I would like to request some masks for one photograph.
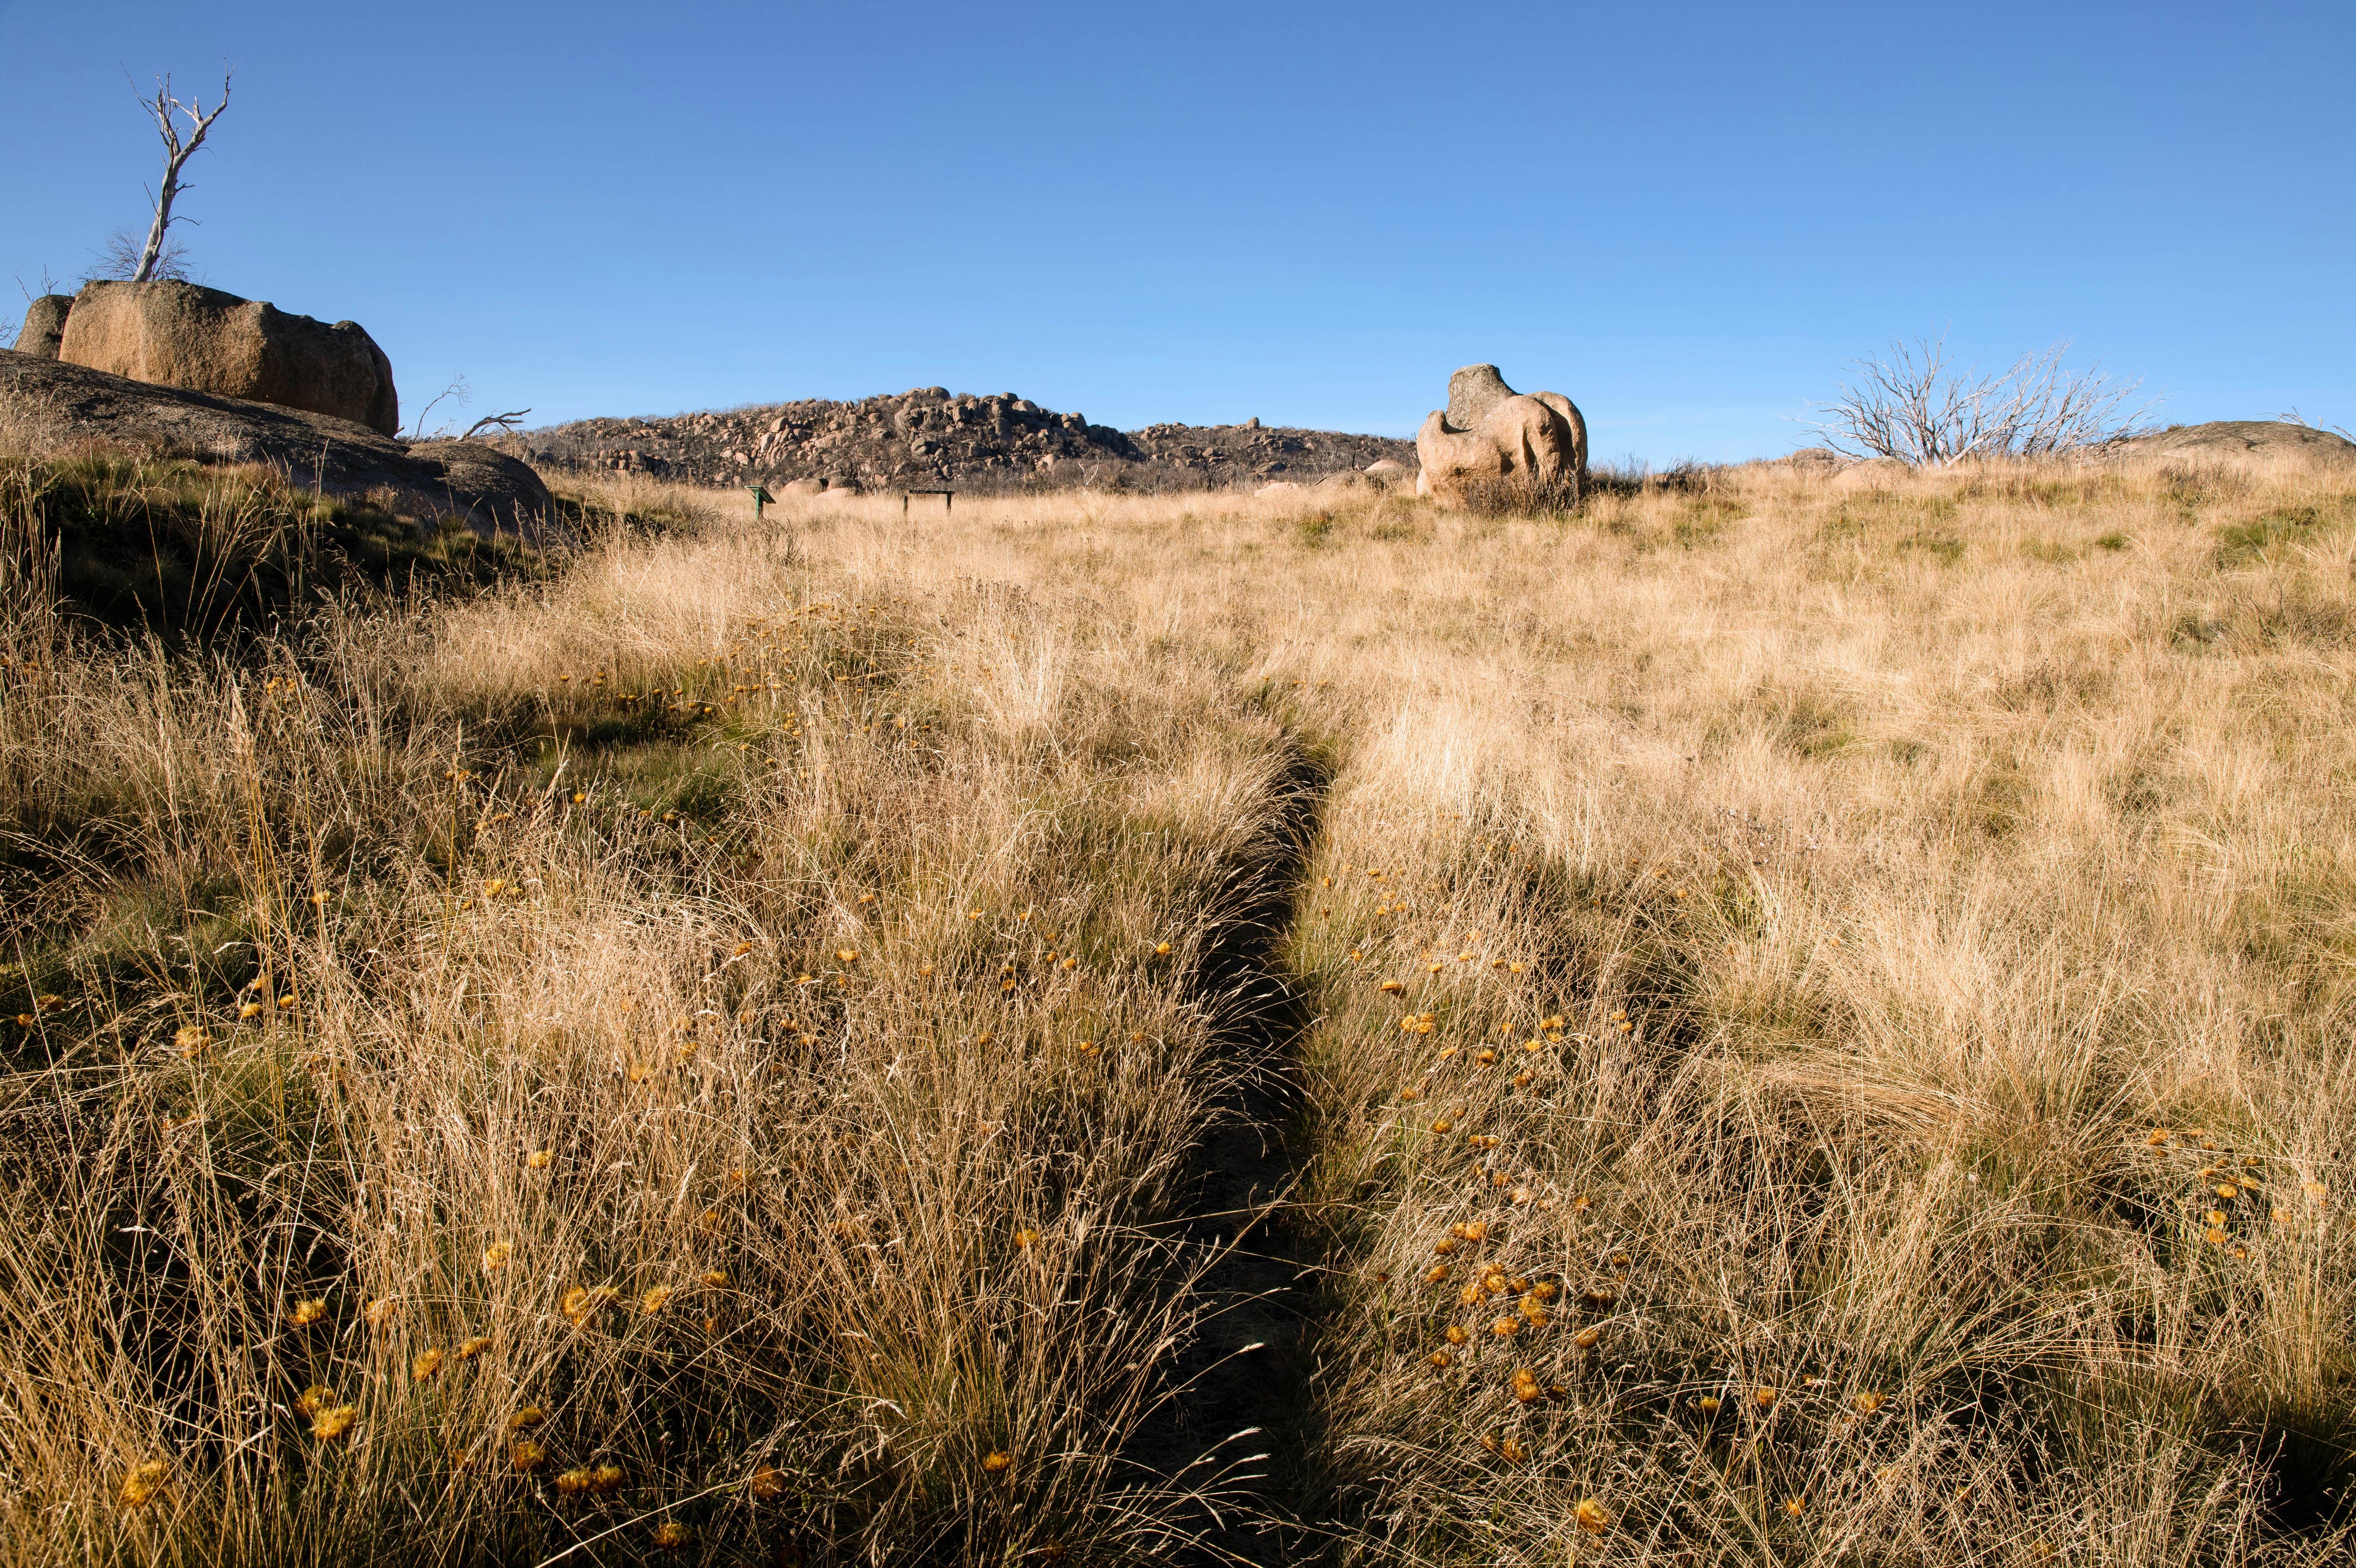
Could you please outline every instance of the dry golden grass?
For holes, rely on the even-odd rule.
[[[454,603],[327,607],[294,633],[208,656],[81,634],[18,582],[0,632],[0,819],[23,1024],[0,1136],[0,1563],[492,1561],[800,1552],[809,1562],[1211,1560],[1227,1552],[1408,1563],[2321,1563],[2346,1552],[2356,1413],[2356,1089],[2348,1083],[2356,480],[2312,472],[1986,468],[1847,488],[1763,465],[1601,494],[1572,517],[1464,517],[1383,496],[968,500],[946,516],[886,499],[776,507],[642,487],[602,498],[665,527],[608,529],[552,575]],[[1269,1483],[1227,1462],[1180,1470],[1167,1435],[1211,1290],[1184,1222],[1208,1125],[1256,1099],[1230,957],[1260,946],[1299,997],[1280,1092],[1300,1180],[1260,1233],[1321,1272]],[[1291,919],[1237,931],[1286,879]]]

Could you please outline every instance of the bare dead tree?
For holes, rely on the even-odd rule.
[[[444,400],[454,400],[461,409],[471,401],[471,389],[463,372],[459,372],[451,383],[420,410],[406,438],[412,441],[426,439],[425,420],[434,408]],[[448,426],[444,425],[433,433],[437,438],[448,435]]]
[[[503,433],[512,432],[520,420],[532,411],[529,408],[516,411],[483,416],[466,429],[459,440],[470,440],[487,427],[495,427]]]
[[[215,109],[207,114],[199,99],[185,105],[172,94],[169,74],[161,79],[153,101],[143,101],[143,106],[153,117],[166,149],[165,173],[158,191],[149,192],[154,219],[130,281],[145,283],[155,277],[166,254],[166,232],[176,219],[172,209],[177,197],[194,187],[182,182],[182,172],[189,158],[201,147],[209,132],[228,107],[230,91],[230,75],[225,71],[222,92]],[[189,131],[184,142],[176,114],[189,121]]]
[[[1818,408],[1826,418],[1810,423],[1830,448],[1847,456],[1895,458],[1918,466],[1938,466],[1975,458],[2047,455],[2096,446],[2128,434],[2158,400],[2129,405],[2141,382],[2120,383],[2097,366],[2082,371],[2063,368],[2067,340],[2043,352],[2024,355],[2004,372],[1989,375],[1956,368],[1942,337],[1908,344],[1893,339],[1889,358],[1854,360],[1855,380],[1844,382],[1836,400]]]

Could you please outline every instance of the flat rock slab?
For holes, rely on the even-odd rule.
[[[2356,443],[2333,432],[2278,420],[2269,421],[2225,421],[2182,426],[2119,443],[2110,450],[2109,455],[2129,457],[2179,457],[2191,459],[2227,459],[2281,456],[2333,464],[2356,462]]]
[[[47,451],[93,442],[158,458],[178,458],[213,464],[264,464],[280,469],[289,481],[423,523],[455,517],[479,533],[511,532],[537,539],[552,527],[552,500],[541,478],[527,464],[483,443],[460,442],[405,443],[348,421],[231,398],[136,381],[92,368],[13,352],[0,352],[0,434]]]

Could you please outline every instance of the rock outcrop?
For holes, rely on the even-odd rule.
[[[1494,364],[1461,368],[1451,379],[1448,410],[1432,411],[1417,436],[1416,448],[1423,468],[1417,490],[1449,507],[1480,508],[1576,503],[1587,474],[1587,439],[1583,418],[1570,400],[1559,393],[1518,394],[1506,384]]]
[[[132,379],[311,412],[361,424],[389,438],[398,433],[398,400],[389,359],[364,329],[348,320],[330,324],[279,311],[272,304],[188,283],[166,281],[140,283],[100,282],[86,284],[68,312],[57,356],[61,360]]]
[[[2217,421],[2177,427],[2115,443],[2104,455],[2122,458],[2173,458],[2195,461],[2286,461],[2332,464],[2356,463],[2356,443],[2339,434],[2281,420]]]
[[[1844,490],[1876,490],[1896,484],[1916,472],[1913,466],[1899,459],[1887,457],[1872,457],[1843,464],[1830,471],[1834,485]]]
[[[1092,423],[1078,412],[1057,412],[1011,393],[975,398],[930,387],[851,402],[811,400],[656,419],[596,419],[524,433],[535,463],[640,474],[688,484],[791,485],[798,480],[827,481],[878,491],[935,487],[985,492],[1084,486],[1136,490],[1255,489],[1272,481],[1312,482],[1336,471],[1411,457],[1410,443],[1389,438],[1244,424],[1205,427],[1162,423],[1126,432]]]
[[[322,415],[132,379],[68,362],[19,354],[0,354],[0,433],[37,451],[98,443],[153,457],[178,457],[215,464],[263,464],[280,469],[291,481],[426,524],[454,517],[479,532],[514,531],[537,539],[550,527],[552,501],[540,476],[528,464],[480,443],[402,443],[360,424]]]
[[[41,358],[57,359],[65,323],[74,296],[53,293],[37,297],[31,302],[14,345],[16,351]]]

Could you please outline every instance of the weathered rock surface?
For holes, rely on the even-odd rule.
[[[1517,394],[1504,380],[1497,366],[1487,364],[1462,367],[1451,376],[1446,422],[1459,431],[1475,431],[1498,404]]]
[[[2286,459],[2322,464],[2356,463],[2356,443],[2339,434],[2284,421],[2231,421],[2177,427],[2114,444],[2105,455],[2132,458],[2180,458],[2197,461],[2265,459]]]
[[[390,361],[366,331],[348,320],[330,324],[277,310],[273,305],[182,282],[93,282],[74,297],[57,354],[61,360],[137,380],[308,411],[362,424],[389,438],[398,432],[398,400]]]
[[[477,442],[401,443],[358,423],[299,411],[134,380],[75,364],[19,354],[0,354],[0,432],[40,451],[97,443],[155,457],[179,457],[213,464],[265,464],[281,469],[293,481],[337,496],[362,499],[397,516],[429,521],[455,516],[479,532],[517,531],[536,539],[550,526],[552,497],[536,472],[520,461]]]
[[[1012,394],[972,398],[931,387],[851,402],[814,400],[648,420],[597,419],[528,432],[522,438],[537,463],[643,474],[684,483],[719,485],[825,480],[876,490],[941,487],[984,492],[1087,486],[1140,490],[1250,489],[1277,479],[1313,482],[1328,473],[1410,458],[1410,443],[1394,439],[1246,424],[1212,427],[1162,424],[1125,432],[1091,423],[1076,412],[1058,413]]]
[[[31,302],[14,345],[16,351],[37,357],[54,359],[58,357],[59,344],[73,296],[53,293],[37,297]]]
[[[1432,411],[1416,437],[1422,470],[1417,492],[1458,507],[1550,501],[1576,502],[1588,473],[1584,419],[1568,398],[1558,393],[1515,394],[1493,364],[1460,368],[1451,379],[1449,410]]]
[[[1871,490],[1896,483],[1916,472],[1912,465],[1897,458],[1875,457],[1847,464],[1833,471],[1833,481],[1837,487],[1848,490]]]

